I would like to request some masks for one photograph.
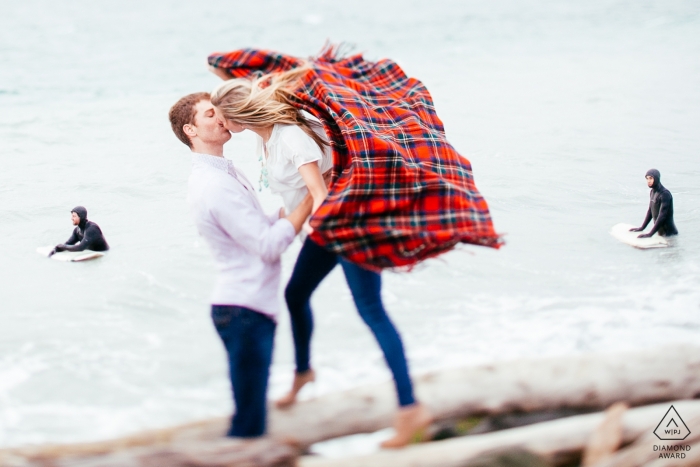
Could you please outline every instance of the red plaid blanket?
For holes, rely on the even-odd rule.
[[[333,179],[328,197],[309,222],[314,229],[311,239],[355,263],[372,269],[410,267],[422,260],[446,252],[461,242],[498,248],[503,243],[494,230],[487,204],[475,186],[470,163],[448,143],[441,120],[436,114],[430,94],[419,80],[407,77],[397,64],[389,60],[369,62],[359,55],[337,60],[334,48],[329,48],[308,62],[313,66],[294,91],[297,106],[321,120],[331,143],[334,159]],[[231,52],[211,54],[208,59],[210,65],[223,69],[235,77],[250,77],[289,70],[304,64],[304,60],[272,52],[252,49],[244,49]]]

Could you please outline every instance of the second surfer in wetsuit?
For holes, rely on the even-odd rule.
[[[99,227],[96,223],[87,220],[87,209],[81,206],[77,206],[71,211],[73,224],[76,226],[70,238],[63,244],[56,245],[56,246],[49,255],[50,256],[57,252],[70,251],[74,252],[87,250],[96,251],[107,251],[109,247]]]
[[[651,188],[649,208],[642,226],[638,228],[633,228],[629,231],[639,232],[644,230],[652,219],[655,221],[654,225],[649,233],[639,235],[638,238],[647,238],[658,232],[660,236],[671,236],[679,234],[674,222],[673,213],[673,199],[670,191],[663,186],[660,181],[660,172],[655,169],[650,169],[646,174],[647,184]]]

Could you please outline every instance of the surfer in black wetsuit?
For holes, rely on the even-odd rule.
[[[63,244],[56,245],[56,246],[49,255],[50,256],[57,252],[70,251],[74,252],[87,250],[96,251],[107,251],[109,247],[99,227],[96,223],[87,220],[87,209],[81,206],[77,206],[71,211],[73,223],[76,226],[70,238]]]
[[[654,225],[649,233],[639,235],[638,238],[647,238],[658,232],[660,236],[672,236],[678,234],[673,217],[673,199],[670,191],[663,186],[660,181],[660,172],[655,169],[650,169],[646,174],[647,184],[651,188],[649,208],[642,226],[638,228],[633,228],[629,231],[639,232],[644,230],[652,219],[655,221]]]

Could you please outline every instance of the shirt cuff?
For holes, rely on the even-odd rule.
[[[279,211],[281,207],[281,206],[274,210],[269,214],[267,216],[271,223],[273,224],[282,218],[279,217]]]
[[[276,221],[275,224],[280,230],[282,234],[287,246],[292,243],[296,235],[295,229],[293,225],[289,220],[285,218],[281,218]]]

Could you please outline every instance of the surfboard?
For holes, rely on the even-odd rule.
[[[106,254],[103,252],[98,252],[90,250],[85,250],[78,252],[68,252],[70,251],[58,252],[51,256],[51,259],[66,262],[80,262],[100,258]],[[52,246],[46,246],[44,247],[40,247],[36,249],[37,253],[47,257],[54,247]]]
[[[668,240],[658,234],[654,234],[652,237],[646,238],[638,238],[638,235],[644,232],[631,232],[630,229],[637,226],[623,223],[619,223],[612,227],[610,234],[620,241],[624,243],[640,249],[662,248],[670,246]]]

